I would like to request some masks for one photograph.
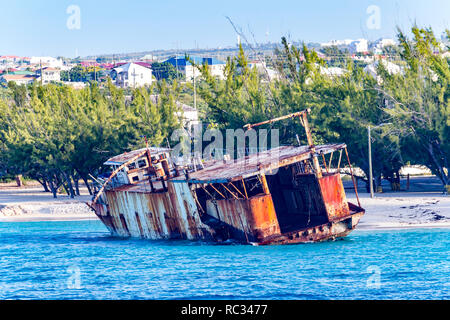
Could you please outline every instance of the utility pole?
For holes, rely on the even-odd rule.
[[[40,78],[41,85],[41,87],[43,83],[43,79],[42,64],[42,60],[40,60],[40,68],[41,80]]]
[[[196,94],[196,82],[195,73],[195,69],[194,67],[193,81],[194,97],[194,108],[197,109]]]
[[[177,82],[179,81],[178,74],[178,42],[176,42],[176,51],[175,56],[176,70]]]
[[[371,139],[371,128],[369,124],[368,129],[368,145],[369,163],[369,180],[370,192],[370,196],[373,200],[374,196],[373,181],[372,160]]]

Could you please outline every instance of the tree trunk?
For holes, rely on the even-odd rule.
[[[82,175],[80,175],[87,188],[90,195],[93,195],[93,192],[91,187],[88,181],[88,178],[86,176]]]
[[[80,196],[79,183],[78,175],[76,179],[73,175],[72,177],[73,181],[74,181],[75,191],[76,196]]]
[[[436,168],[438,174],[437,174],[440,179],[442,182],[444,187],[446,187],[449,183],[449,179],[448,175],[446,175],[443,167],[440,163],[436,157],[435,153],[434,155],[433,144],[428,142],[427,151],[433,163]]]
[[[36,178],[36,182],[37,181],[41,184],[44,189],[44,192],[51,192],[49,188],[49,184],[45,178],[43,176],[42,179]]]
[[[22,175],[17,175],[15,179],[16,181],[17,187],[22,187],[23,185],[23,179]]]
[[[50,189],[49,189],[47,180],[44,178],[42,183],[43,189],[44,187],[44,192],[50,192]]]
[[[65,173],[63,173],[63,175],[65,179],[67,184],[67,188],[68,194],[72,200],[75,196],[75,193],[73,187],[72,181],[71,180],[71,176]]]
[[[50,187],[50,189],[53,195],[53,198],[57,199],[57,187],[54,182],[50,179],[48,182],[48,183]]]
[[[376,183],[374,185],[375,192],[382,192],[382,175],[380,174],[375,177],[375,181]]]

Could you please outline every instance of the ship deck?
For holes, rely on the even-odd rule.
[[[311,154],[309,146],[301,146],[299,147],[289,146],[280,147],[256,153],[239,159],[227,161],[219,161],[201,170],[190,173],[188,183],[224,183],[236,181],[253,176],[261,172],[265,172],[278,169],[278,168],[302,161],[307,160],[311,158]],[[316,154],[328,154],[332,152],[340,150],[347,146],[344,144],[330,144],[324,145],[316,146]],[[178,181],[183,180],[183,177],[174,178],[174,181]]]
[[[110,191],[122,191],[140,193],[152,193],[152,191],[150,183],[148,180],[144,180],[139,182],[135,184],[128,184],[119,186],[114,188],[108,189]],[[162,192],[164,189],[161,181],[152,181],[155,191],[156,192]]]

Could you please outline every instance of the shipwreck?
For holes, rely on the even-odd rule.
[[[309,110],[299,112],[253,125],[245,125],[247,129],[291,118],[298,118],[305,129],[308,142],[306,146],[283,146],[249,155],[238,159],[209,162],[200,168],[176,165],[170,157],[170,149],[148,147],[116,156],[108,160],[105,164],[111,166],[113,171],[109,178],[103,181],[92,201],[88,204],[112,234],[121,237],[136,237],[148,239],[181,239],[214,241],[223,242],[229,240],[260,245],[279,244],[290,244],[331,240],[347,236],[358,224],[365,211],[360,205],[346,144],[314,145],[307,117]],[[340,173],[342,160],[347,160],[353,180],[358,204],[354,204],[347,201]]]

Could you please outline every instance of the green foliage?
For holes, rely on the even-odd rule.
[[[152,64],[152,68],[153,74],[156,78],[157,80],[161,80],[172,81],[176,79],[177,79],[177,71],[175,67],[171,64],[167,62],[163,62],[161,63],[157,62],[153,62]],[[181,75],[178,76],[181,78]]]
[[[146,89],[136,89],[132,92],[131,103],[126,103],[124,91],[108,82],[105,89],[101,89],[94,83],[82,90],[77,90],[64,86],[51,85],[41,86],[35,85],[28,87],[13,87],[12,99],[0,101],[0,161],[10,173],[27,175],[48,186],[56,196],[56,191],[61,185],[73,196],[72,183],[81,178],[86,182],[89,178],[89,174],[98,174],[103,162],[111,156],[143,146],[142,135],[147,135],[151,144],[158,145],[180,124],[176,114],[176,87],[170,87],[161,82],[156,88]],[[150,99],[151,93],[159,94],[158,102],[154,102]]]
[[[347,49],[342,50],[337,46],[328,46],[323,48],[322,47],[321,52],[327,57],[328,63],[329,65],[335,67],[344,67],[346,63],[347,58],[349,55],[349,53]]]
[[[100,79],[105,78],[106,74],[104,70],[103,70],[98,67],[92,67],[86,68],[80,65],[78,65],[67,71],[61,71],[61,81],[72,82],[80,82],[95,81],[95,80],[99,81]]]
[[[212,77],[206,66],[199,66],[204,80],[198,91],[206,105],[207,121],[221,128],[238,128],[247,123],[254,123],[308,108],[312,109],[311,120],[316,143],[335,142],[347,142],[352,161],[366,174],[362,178],[367,181],[369,167],[368,160],[368,126],[372,127],[373,170],[376,183],[381,183],[381,178],[393,179],[405,161],[427,165],[441,178],[444,184],[448,184],[449,130],[449,61],[435,54],[438,44],[431,30],[413,27],[415,39],[411,42],[399,31],[401,62],[406,72],[392,76],[380,62],[378,69],[379,79],[365,73],[362,66],[346,60],[342,52],[333,47],[326,49],[326,54],[332,58],[331,65],[338,65],[348,70],[344,76],[336,77],[326,76],[319,71],[327,64],[304,45],[300,48],[290,45],[284,37],[282,41],[282,49],[277,49],[275,65],[280,75],[280,79],[269,83],[262,81],[255,70],[250,69],[242,46],[237,57],[228,60],[225,70],[226,79],[221,81]],[[280,129],[281,144],[294,144],[296,133],[306,143],[302,127],[296,119],[269,126]]]
[[[205,122],[211,127],[223,130],[240,128],[247,123],[254,123],[310,108],[312,112],[310,117],[315,143],[345,142],[349,147],[350,158],[365,174],[359,177],[367,181],[369,167],[367,158],[368,140],[367,136],[368,126],[372,128],[373,171],[377,185],[383,177],[391,180],[404,163],[427,165],[441,179],[443,184],[449,184],[450,130],[450,79],[449,60],[439,56],[439,45],[431,29],[413,27],[413,40],[398,30],[399,47],[388,49],[402,67],[402,73],[392,74],[379,62],[377,79],[363,71],[363,66],[346,59],[338,49],[331,47],[325,53],[333,59],[325,61],[304,45],[299,48],[290,44],[284,37],[271,64],[281,76],[271,82],[255,68],[250,68],[248,59],[242,47],[236,57],[228,58],[225,68],[225,81],[212,76],[207,65],[196,66],[203,76],[197,79],[196,87]],[[81,91],[60,85],[32,86],[26,87],[11,84],[0,90],[0,173],[19,174],[37,179],[54,192],[62,186],[73,196],[72,183],[99,173],[102,164],[108,157],[143,146],[142,136],[146,135],[152,145],[161,145],[180,123],[177,100],[187,101],[187,95],[192,95],[193,84],[180,85],[176,80],[176,70],[163,64],[154,64],[155,75],[162,80],[150,88],[118,89],[109,80],[100,88],[96,82]],[[304,130],[297,118],[269,125],[265,128],[280,129],[280,144],[297,144],[297,134],[302,144],[306,144]],[[70,71],[70,81],[86,81],[89,72],[78,66]],[[346,74],[339,76],[326,75],[321,71],[330,64],[345,68]]]
[[[381,88],[386,102],[383,111],[391,117],[402,148],[402,153],[407,161],[418,164],[425,164],[439,177],[444,185],[448,185],[450,181],[448,172],[450,155],[450,73],[449,62],[438,54],[439,50],[439,45],[431,29],[420,29],[415,26],[412,28],[413,40],[408,39],[401,30],[398,37],[403,50],[401,54],[407,64],[403,74],[391,75],[383,72]]]

